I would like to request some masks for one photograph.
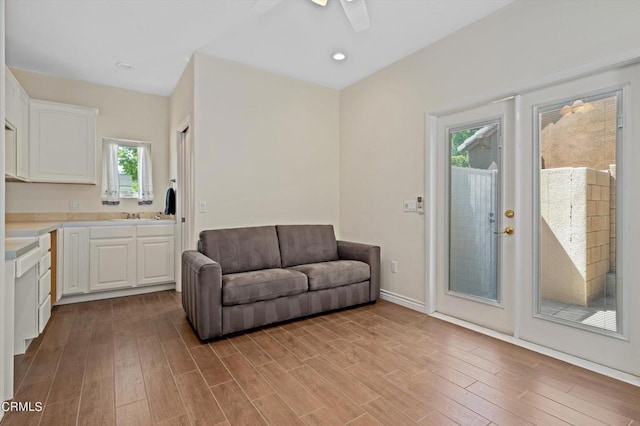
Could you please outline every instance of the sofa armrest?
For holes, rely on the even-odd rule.
[[[374,301],[378,299],[380,292],[380,247],[378,246],[364,244],[344,241],[337,241],[338,245],[338,251],[339,259],[344,260],[354,260],[361,261],[368,264],[370,267],[370,301]]]
[[[183,252],[182,257],[182,303],[188,318],[201,340],[207,340],[222,334],[222,270],[220,264],[214,261],[198,251],[191,250]]]

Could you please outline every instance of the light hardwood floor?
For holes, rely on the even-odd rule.
[[[16,401],[44,402],[44,412],[8,412],[2,425],[144,425],[148,424],[179,425],[223,424],[324,425],[430,424],[441,425],[535,424],[540,425],[640,425],[640,388],[617,381],[385,302],[281,325],[206,344],[199,342],[186,319],[176,292],[160,293],[56,307],[45,333],[31,345],[26,355],[16,357]]]

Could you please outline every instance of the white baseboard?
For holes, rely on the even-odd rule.
[[[157,285],[118,290],[95,293],[76,295],[64,296],[53,305],[61,305],[107,299],[127,296],[136,295],[175,289],[175,283],[169,283]]]
[[[380,292],[380,299],[388,301],[408,308],[422,313],[426,313],[427,312],[425,303],[412,298],[407,297],[387,290],[381,289]]]

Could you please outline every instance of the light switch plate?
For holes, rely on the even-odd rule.
[[[398,269],[398,265],[397,261],[393,260],[391,262],[391,268],[390,268],[392,273],[397,273]]]
[[[417,210],[417,200],[413,199],[409,200],[404,200],[403,204],[404,210],[404,212],[416,212]]]
[[[202,213],[206,213],[207,211],[207,205],[206,201],[202,200],[200,200],[199,203],[199,212]]]

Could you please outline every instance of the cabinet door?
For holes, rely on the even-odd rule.
[[[18,103],[20,88],[15,78],[7,68],[5,68],[5,120],[17,127],[18,109]]]
[[[138,275],[137,279],[138,285],[142,285],[171,282],[175,281],[174,270],[174,236],[165,236],[163,237],[148,237],[138,238],[137,245],[137,249]]]
[[[95,129],[96,113],[95,109],[38,100],[30,100],[30,123],[29,135],[30,163],[30,180],[36,182],[77,183],[96,184],[96,144]]]
[[[89,228],[66,228],[63,232],[63,295],[75,294],[88,292],[89,276]]]
[[[29,177],[29,141],[28,137],[29,121],[29,98],[24,91],[20,90],[20,94],[18,102],[18,116],[16,150],[16,177],[27,180]]]
[[[98,239],[90,241],[90,273],[89,288],[92,292],[135,286],[136,272],[135,238],[124,238],[122,239]]]
[[[5,175],[11,177],[16,177],[16,157],[17,141],[16,130],[5,125]]]

